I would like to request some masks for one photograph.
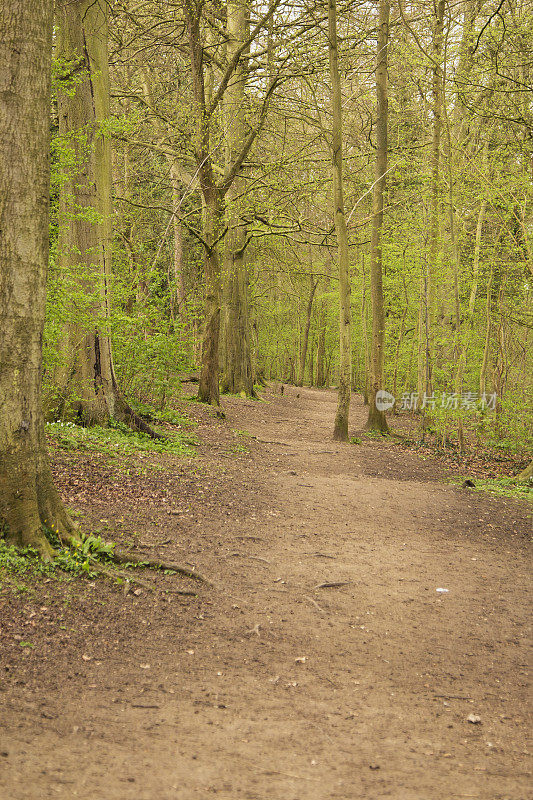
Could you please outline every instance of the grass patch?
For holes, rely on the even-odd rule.
[[[155,409],[151,405],[140,403],[135,403],[135,411],[141,416],[151,421],[163,423],[167,423],[181,427],[192,427],[198,424],[183,412],[171,408]]]
[[[531,502],[533,502],[533,483],[523,483],[519,482],[514,478],[507,478],[495,478],[473,479],[474,487],[470,487],[470,491],[485,491],[495,495],[521,499]],[[452,484],[461,485],[465,481],[465,476],[452,479]]]
[[[245,454],[249,454],[249,449],[243,444],[235,444],[227,451],[227,455],[232,455],[237,456]]]
[[[366,438],[370,439],[381,440],[389,438],[390,434],[377,430],[372,429],[364,431],[362,435]]]
[[[46,424],[46,432],[51,443],[60,449],[71,451],[101,452],[111,456],[126,456],[133,455],[139,452],[148,453],[169,453],[182,456],[194,456],[197,440],[189,434],[164,431],[165,440],[155,440],[147,434],[132,430],[122,423],[113,421],[109,427],[96,426],[89,428],[78,426],[71,422],[55,422]]]

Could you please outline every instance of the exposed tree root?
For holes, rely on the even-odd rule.
[[[94,560],[93,567],[95,571],[112,578],[121,577],[128,583],[135,583],[151,591],[155,591],[159,588],[154,584],[127,571],[118,569],[115,567],[111,567],[101,562]],[[163,591],[187,596],[197,596],[197,592],[192,590],[166,589]]]
[[[208,585],[212,585],[209,580],[193,570],[173,562],[168,562],[157,559],[135,556],[119,549],[115,548],[111,559],[116,563],[121,564],[130,564],[142,566],[158,570],[170,570]]]
[[[166,437],[156,431],[132,409],[126,401],[121,396],[117,417],[117,419],[125,424],[132,429],[146,434],[157,440],[165,440]]]
[[[533,460],[517,477],[517,482],[526,482],[530,481],[533,477]]]
[[[102,390],[91,399],[79,399],[73,402],[71,398],[71,387],[69,382],[62,392],[56,405],[48,409],[48,418],[58,420],[69,418],[76,420],[78,424],[88,428],[98,424],[104,427],[113,419],[124,424],[132,430],[144,433],[157,440],[165,440],[165,436],[154,430],[142,416],[136,413],[120,393],[114,379],[110,388],[106,391]]]

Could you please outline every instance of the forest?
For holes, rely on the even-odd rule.
[[[80,797],[124,800],[131,797],[190,799],[216,792],[223,798],[427,798],[446,788],[450,797],[521,799],[525,777],[519,731],[484,730],[486,716],[497,717],[486,688],[498,673],[513,715],[522,705],[522,622],[532,487],[533,8],[523,0],[0,0],[0,661],[8,672],[6,778],[0,777],[0,797],[72,796],[54,772],[59,762]],[[89,677],[108,710],[118,686],[142,686],[133,669],[123,678],[111,639],[142,666],[168,693],[169,643],[191,687],[182,728],[175,722],[164,742],[160,782],[137,771],[136,753],[157,751],[132,708],[168,709],[179,697],[128,706],[131,748],[113,728],[133,778],[105,777],[117,753],[103,753],[106,722],[93,722],[101,769],[84,762],[83,782],[76,772],[82,744],[59,742],[92,704],[75,675]],[[330,720],[331,688],[352,709],[353,681],[338,649],[351,653],[370,700],[358,710],[365,780],[335,753],[351,740],[344,721],[320,739],[295,744],[314,719],[296,687],[313,685],[283,672],[282,655],[303,675],[317,626],[326,658],[315,707]],[[59,738],[43,755],[48,777],[39,777],[40,754],[23,737],[42,733],[27,706],[40,684],[48,691]],[[194,704],[205,690],[214,708],[227,709],[206,673],[232,677],[230,694],[241,716],[214,724],[203,705],[200,714],[215,736],[194,733]],[[295,697],[287,742],[274,740],[288,707],[254,695],[258,679]],[[489,668],[469,661],[468,626],[474,639],[498,650]],[[54,671],[82,658],[83,673],[73,672],[64,712]],[[469,729],[460,746],[442,723],[456,700],[465,701],[456,718]],[[344,625],[363,631],[375,614],[376,638],[350,649]],[[471,782],[481,744],[500,766]],[[185,730],[193,738],[174,776],[172,748]],[[247,767],[240,770],[225,739],[234,724]],[[395,692],[402,710],[387,744],[384,724]],[[190,668],[195,653],[226,639],[220,655]],[[438,720],[418,704],[427,687],[444,710]],[[428,576],[435,599],[400,594]],[[445,684],[442,658],[451,658],[461,684]],[[272,662],[259,679],[251,665],[267,647]],[[249,764],[264,748],[271,759],[252,780]],[[410,736],[419,760],[407,769],[400,755]],[[90,672],[107,660],[112,665],[107,688]],[[294,612],[293,627],[278,640],[267,637]],[[400,597],[421,607],[393,613],[387,608]],[[261,601],[266,580],[280,595]],[[464,779],[446,770],[468,761]],[[432,777],[425,751],[440,759]],[[151,656],[147,646],[141,622],[152,630]],[[458,560],[447,563],[442,536]],[[419,612],[426,632],[415,645]],[[438,744],[424,726],[439,726]],[[361,675],[370,663],[374,685]],[[269,722],[254,729],[255,713]],[[232,680],[243,678],[242,698]]]

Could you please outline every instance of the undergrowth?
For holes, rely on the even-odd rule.
[[[157,409],[145,403],[136,402],[135,405],[135,410],[140,416],[144,417],[150,421],[165,423],[169,423],[178,427],[191,427],[196,425],[197,423],[189,418],[184,412],[168,407],[161,409]]]
[[[186,434],[176,431],[164,431],[165,438],[157,440],[145,433],[134,431],[122,423],[113,420],[109,427],[94,426],[90,428],[82,427],[71,422],[60,422],[46,423],[46,431],[51,443],[63,450],[97,451],[114,456],[125,456],[132,455],[137,452],[160,453],[168,453],[185,456],[190,456],[194,454],[197,441],[190,433]]]
[[[514,498],[523,499],[533,503],[533,482],[520,482],[513,478],[504,478],[493,478],[475,479],[470,490],[485,491],[492,494]],[[454,478],[452,483],[461,485],[466,478],[464,477]]]
[[[63,547],[53,532],[47,530],[47,536],[54,548],[55,552],[54,560],[47,562],[43,561],[38,552],[33,547],[19,548],[9,544],[4,539],[0,538],[0,588],[5,583],[9,583],[19,591],[27,591],[29,587],[24,583],[19,582],[20,577],[29,581],[38,576],[59,578],[68,576],[72,577],[82,575],[93,578],[99,574],[94,567],[96,562],[108,562],[111,567],[111,559],[115,544],[103,541],[100,536],[90,535],[82,536],[79,545],[70,547]]]

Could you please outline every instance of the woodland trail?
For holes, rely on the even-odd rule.
[[[189,505],[197,516],[169,514],[161,498],[142,524],[142,507],[127,508],[103,499],[99,514],[111,519],[137,514],[144,538],[180,540],[171,554],[182,559],[194,553],[199,570],[215,579],[215,589],[201,588],[198,599],[123,596],[117,589],[99,606],[100,581],[82,600],[88,622],[76,640],[45,642],[42,659],[31,651],[22,681],[13,660],[7,666],[10,677],[0,693],[0,800],[38,800],[49,798],[96,800],[187,800],[216,797],[225,800],[451,800],[457,798],[524,800],[531,796],[527,753],[527,666],[528,508],[525,503],[446,486],[439,467],[384,441],[342,446],[330,441],[336,399],[334,392],[289,388],[283,397],[267,391],[266,402],[228,401],[228,426],[253,435],[234,437],[249,453],[205,449],[200,458],[203,487]],[[354,400],[352,428],[361,428],[365,419],[364,408]],[[480,725],[466,721],[471,714],[481,717]],[[215,500],[218,481],[224,498]],[[178,483],[168,489],[178,497]]]

